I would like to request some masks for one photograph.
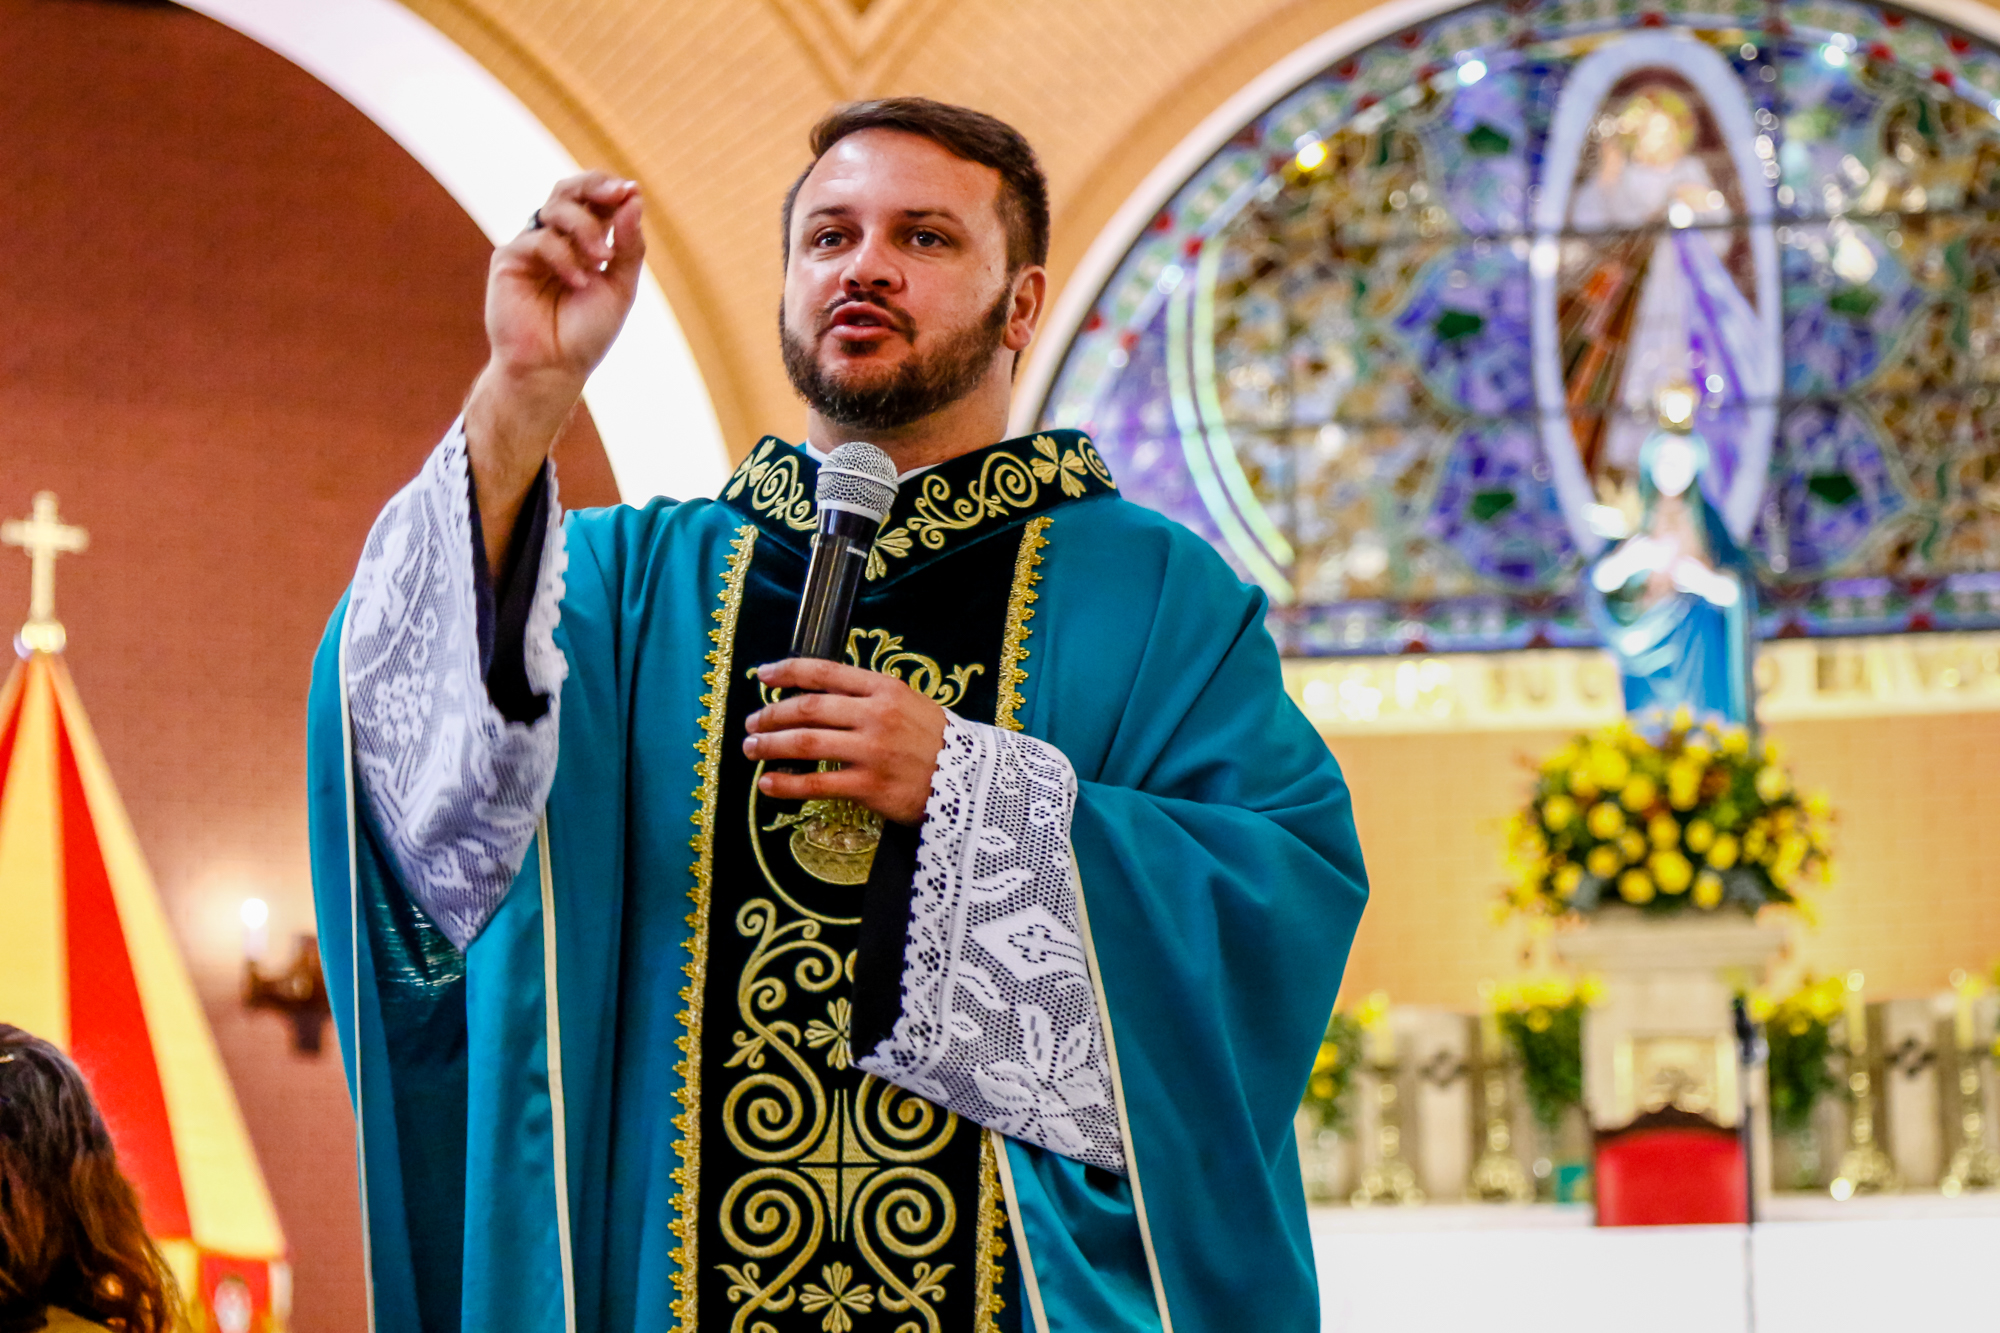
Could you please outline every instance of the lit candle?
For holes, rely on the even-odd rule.
[[[1855,970],[1847,973],[1845,1013],[1847,1033],[1847,1044],[1850,1051],[1857,1054],[1865,1052],[1867,1047],[1866,1006],[1864,992],[1865,977],[1861,971]]]
[[[244,900],[239,909],[239,917],[243,930],[243,950],[245,958],[253,963],[262,961],[268,949],[268,930],[269,908],[264,900],[252,897]]]
[[[1952,972],[1950,979],[1956,993],[1955,1028],[1956,1048],[1962,1052],[1970,1052],[1975,1045],[1974,1001],[1976,994],[1976,986],[1962,969]]]
[[[1369,1057],[1372,1062],[1379,1065],[1393,1064],[1395,1059],[1395,1045],[1392,1021],[1392,1014],[1387,993],[1378,991],[1370,996],[1369,1004],[1377,1016],[1369,1034]]]
[[[1480,1024],[1481,1051],[1484,1062],[1489,1065],[1497,1063],[1501,1057],[1501,1033],[1498,1014],[1494,1007],[1496,988],[1491,980],[1480,982],[1479,991],[1482,1006]]]

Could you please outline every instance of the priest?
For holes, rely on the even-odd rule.
[[[562,182],[520,236],[495,252],[486,299],[492,353],[458,423],[377,522],[315,664],[310,727],[314,868],[322,943],[358,1125],[373,1327],[379,1330],[989,1333],[999,1330],[1285,1330],[1317,1327],[1317,1293],[1291,1123],[1367,892],[1346,786],[1324,744],[1285,696],[1263,601],[1197,536],[1125,500],[1087,437],[1069,430],[1004,440],[1012,376],[1044,310],[1049,207],[1042,172],[1020,134],[986,115],[917,98],[838,108],[812,132],[812,160],[784,204],[783,358],[808,411],[805,442],[760,441],[714,498],[565,514],[547,452],[631,303],[643,256],[637,187],[597,173]],[[901,485],[872,552],[842,661],[784,660],[811,549],[816,471],[831,449],[859,439],[888,451]]]

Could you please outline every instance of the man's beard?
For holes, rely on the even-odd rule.
[[[785,365],[793,386],[810,407],[825,419],[850,430],[883,431],[905,427],[969,395],[986,376],[1002,343],[1014,301],[1011,283],[981,320],[955,331],[930,353],[908,357],[887,382],[863,386],[842,384],[822,367],[817,354],[818,330],[810,338],[786,326],[781,310],[781,341]],[[864,295],[841,297],[836,306],[863,300],[880,308],[913,343],[915,332],[906,315]],[[831,307],[816,317],[823,322],[831,313]]]

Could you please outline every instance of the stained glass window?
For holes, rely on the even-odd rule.
[[[1341,59],[1242,128],[1161,210],[1098,296],[1041,408],[1044,424],[1088,428],[1129,496],[1190,524],[1273,596],[1273,626],[1287,651],[1306,655],[1592,644],[1578,592],[1579,571],[1633,504],[1632,467],[1662,387],[1685,381],[1697,394],[1695,423],[1713,451],[1704,486],[1757,563],[1766,636],[2000,627],[2000,52],[1911,12],[1845,3],[1518,3],[1457,10]]]

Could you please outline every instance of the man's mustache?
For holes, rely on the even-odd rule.
[[[915,330],[913,317],[872,292],[841,296],[824,306],[817,321],[815,336],[822,337],[833,327],[835,311],[851,305],[866,305],[880,311],[884,321],[889,327],[909,341],[914,341]]]

